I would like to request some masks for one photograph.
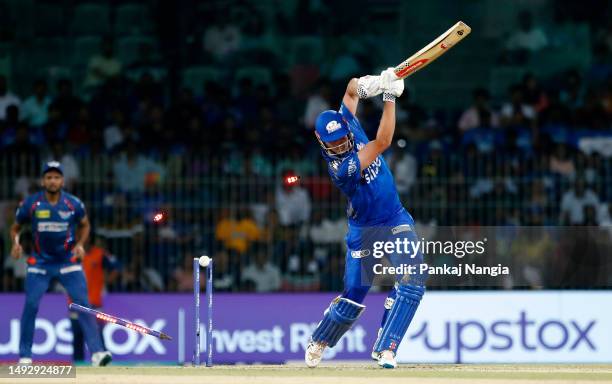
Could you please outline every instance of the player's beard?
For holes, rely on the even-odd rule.
[[[51,187],[45,187],[46,194],[47,193],[51,195],[55,195],[57,194],[61,191],[61,187],[49,186]]]

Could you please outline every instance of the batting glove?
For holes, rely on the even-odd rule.
[[[398,79],[394,72],[394,67],[390,67],[380,73],[380,86],[383,91],[383,92],[391,87],[391,84]]]
[[[392,82],[391,83],[388,88],[384,88],[383,91],[384,94],[388,94],[392,95],[396,97],[400,97],[402,95],[404,88],[404,83],[402,79],[399,79]]]

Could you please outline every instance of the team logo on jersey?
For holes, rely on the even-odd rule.
[[[326,129],[329,134],[330,134],[336,131],[341,128],[341,127],[340,123],[334,120],[332,120],[326,125]]]
[[[50,218],[50,210],[36,210],[35,217],[41,219],[46,219]]]
[[[362,143],[357,143],[357,145],[356,146],[358,151],[360,151],[364,146],[364,144]]]
[[[59,216],[64,220],[69,218],[73,215],[73,211],[58,211]]]
[[[331,162],[330,161],[330,166],[334,172],[337,172],[340,164],[340,162],[336,160]]]
[[[350,158],[349,160],[348,167],[348,175],[350,176],[354,174],[356,172],[357,168],[354,158]]]

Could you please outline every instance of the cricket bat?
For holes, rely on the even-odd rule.
[[[459,21],[449,29],[429,44],[414,54],[406,60],[394,68],[394,73],[399,79],[403,79],[413,74],[426,66],[443,54],[466,37],[471,32],[471,28],[463,22]]]

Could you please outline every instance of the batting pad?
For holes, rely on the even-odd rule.
[[[312,336],[313,341],[325,343],[328,347],[334,347],[344,333],[350,329],[352,325],[359,317],[366,307],[346,298],[335,298],[325,312],[323,320],[319,323]]]
[[[381,334],[374,347],[374,351],[379,352],[385,350],[390,350],[395,353],[408,328],[424,294],[425,288],[420,286],[406,285],[398,285],[395,301],[388,315]]]

